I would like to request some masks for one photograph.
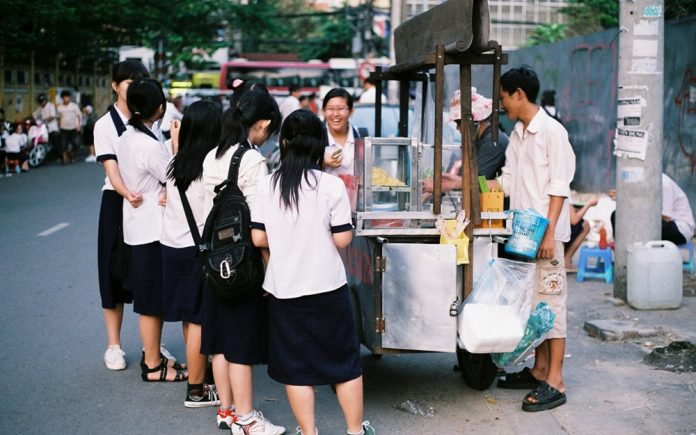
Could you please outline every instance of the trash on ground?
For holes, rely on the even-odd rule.
[[[426,417],[434,417],[435,411],[433,407],[421,404],[417,402],[408,399],[393,406],[395,409],[414,415]]]
[[[696,345],[686,341],[674,341],[666,347],[656,347],[648,354],[644,356],[644,362],[659,369],[680,373],[689,372],[696,372]]]

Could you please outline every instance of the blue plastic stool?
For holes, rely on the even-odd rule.
[[[582,247],[579,256],[578,270],[576,279],[578,282],[582,282],[587,278],[597,278],[604,279],[608,283],[613,283],[613,266],[612,253],[610,248],[604,248],[606,249]],[[587,263],[590,258],[597,258],[597,265],[594,267],[588,267]]]
[[[683,270],[688,272],[693,275],[695,271],[694,251],[694,247],[693,240],[689,240],[686,244],[678,245],[679,250],[689,250],[689,260],[684,262],[683,263]]]

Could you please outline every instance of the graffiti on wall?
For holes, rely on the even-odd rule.
[[[689,161],[691,175],[696,171],[696,149],[694,149],[694,133],[696,129],[696,76],[691,68],[687,68],[684,72],[682,83],[677,94],[674,99],[674,105],[677,110],[677,137],[680,151]]]

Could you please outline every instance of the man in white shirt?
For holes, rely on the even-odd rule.
[[[684,244],[693,238],[695,224],[693,214],[687,197],[683,190],[669,177],[663,173],[662,178],[662,239],[670,241],[678,245]]]
[[[279,108],[281,115],[283,120],[291,113],[301,108],[300,103],[299,97],[301,96],[301,89],[299,85],[295,84],[291,84],[289,87],[289,96],[284,99]]]
[[[506,195],[510,195],[510,208],[520,210],[532,208],[549,219],[549,223],[541,243],[536,261],[537,273],[533,306],[542,301],[547,303],[555,315],[553,329],[547,334],[547,339],[536,348],[534,368],[506,375],[506,379],[499,381],[498,386],[502,388],[533,389],[524,399],[522,407],[524,411],[540,411],[554,408],[566,402],[565,388],[562,375],[566,333],[566,305],[567,289],[563,243],[570,239],[570,224],[568,201],[570,194],[570,186],[575,170],[575,156],[568,140],[568,134],[564,127],[535,104],[540,86],[536,73],[529,67],[524,66],[506,72],[501,78],[501,101],[509,119],[517,121],[510,137],[502,179],[502,187]]]
[[[79,148],[81,139],[80,135],[80,131],[82,120],[82,114],[79,106],[71,101],[71,96],[70,91],[65,90],[61,92],[62,104],[57,106],[57,117],[60,130],[62,158],[62,164],[72,163]]]
[[[375,80],[368,77],[364,80],[363,86],[365,90],[363,92],[360,96],[358,102],[361,103],[376,103],[376,91]]]
[[[37,96],[37,100],[40,106],[34,111],[33,116],[36,119],[40,119],[47,127],[49,134],[49,141],[52,146],[52,154],[60,154],[60,149],[61,145],[59,129],[57,119],[57,114],[56,107],[53,103],[49,102],[46,94],[41,93]]]

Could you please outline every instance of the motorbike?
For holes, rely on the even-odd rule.
[[[40,119],[34,120],[29,119],[24,122],[28,128],[28,134],[29,142],[26,150],[27,160],[31,168],[40,166],[46,159],[52,148],[52,146],[49,140],[49,134],[46,126]]]

